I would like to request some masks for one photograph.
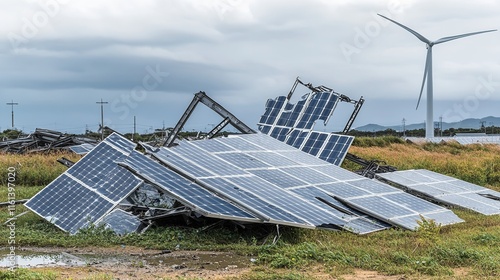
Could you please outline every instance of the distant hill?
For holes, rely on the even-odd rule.
[[[459,122],[453,122],[451,123],[443,122],[443,130],[454,128],[466,128],[479,129],[481,126],[481,122],[485,121],[484,122],[484,126],[489,127],[493,126],[500,127],[500,117],[489,116],[481,119],[473,118],[465,119]],[[388,126],[384,126],[376,124],[367,124],[353,129],[360,131],[365,131],[369,132],[378,131],[383,131],[388,129],[392,129],[398,131],[402,131],[402,125]],[[417,124],[406,124],[406,130],[424,129],[424,123],[419,123]]]

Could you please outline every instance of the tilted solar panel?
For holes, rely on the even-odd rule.
[[[141,153],[134,151],[126,160],[120,163],[120,165],[126,166],[138,176],[142,178],[146,181],[159,187],[165,191],[172,197],[189,207],[194,211],[208,217],[256,222],[260,221],[255,216],[241,209],[208,191],[197,183],[187,179],[159,164]]]
[[[339,100],[339,95],[331,90],[330,92],[313,92],[306,95],[294,105],[289,103],[289,100],[283,96],[267,101],[265,113],[261,117],[258,125],[261,132],[301,150],[336,165],[340,165],[344,159],[347,152],[353,140],[353,137],[344,135],[338,135],[331,133],[312,131],[316,122],[322,120],[326,125]]]
[[[72,151],[77,154],[82,155],[87,153],[95,147],[94,145],[86,143],[83,144],[71,146],[68,148]]]
[[[307,187],[317,183],[338,182],[336,179],[316,170],[312,167],[304,166],[304,162],[336,167],[324,161],[318,159],[263,134],[251,134],[225,138],[220,138],[203,141],[180,142],[180,145],[153,154],[171,168],[196,180],[203,182],[205,186],[232,200],[237,205],[243,203],[248,206],[255,205],[264,216],[269,217],[269,222],[280,224],[308,227],[325,227],[342,228],[359,233],[366,233],[387,228],[388,225],[372,219],[344,205],[343,207],[331,207],[329,204],[315,198],[305,197],[292,188]],[[240,169],[240,173],[236,172],[227,173],[223,170],[229,166]],[[210,173],[201,174],[194,176],[194,170],[210,170]],[[271,205],[274,209],[269,210],[262,205]],[[346,213],[345,209],[351,209],[351,214]],[[210,144],[206,142],[219,142]],[[255,200],[250,201],[249,197]]]
[[[250,174],[257,176],[271,186],[298,193],[301,188],[313,187],[322,191],[328,195],[336,198],[344,204],[344,208],[357,209],[367,215],[376,217],[384,222],[410,229],[416,229],[419,219],[433,215],[444,218],[436,222],[446,225],[463,221],[449,210],[405,193],[398,189],[377,181],[368,179],[301,152],[304,156],[312,159],[306,164],[296,160],[298,155],[291,152],[295,149],[262,134],[233,136],[241,142],[246,141],[265,149],[265,151],[255,151],[247,150],[238,152],[273,166],[270,168],[265,166],[247,165],[247,168],[240,164],[239,168]],[[231,176],[228,181],[239,180],[238,185],[249,189],[254,185],[265,185],[265,183],[243,183],[255,181],[250,175],[245,176]],[[224,158],[225,151],[220,151],[204,154],[213,161]],[[225,138],[212,139],[229,146],[228,152],[234,153],[235,147],[225,142]],[[277,162],[269,163],[261,154],[267,154],[267,158],[278,158]],[[260,198],[266,195],[265,191],[254,194]],[[198,148],[196,142],[190,142],[188,146],[194,146]],[[341,213],[333,211],[340,216],[346,216],[345,211]],[[304,199],[311,201],[310,196]],[[329,198],[323,198],[326,202]],[[340,207],[335,209],[341,211]],[[171,150],[175,152],[175,148]]]
[[[100,220],[132,192],[144,182],[117,165],[116,161],[122,160],[128,156],[127,151],[131,151],[135,144],[114,133],[111,138],[100,143],[90,152],[28,201],[25,206],[63,230],[75,234],[80,229]]]
[[[411,192],[416,193],[431,200],[439,202],[444,204],[461,207],[467,209],[483,214],[488,215],[500,214],[500,201],[492,197],[488,197],[488,194],[495,196],[500,197],[500,193],[477,185],[448,176],[427,170],[423,169],[413,170],[397,171],[389,173],[381,173],[376,176],[379,179],[391,182],[400,186]]]

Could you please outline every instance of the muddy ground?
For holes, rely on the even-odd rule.
[[[105,275],[114,279],[186,279],[246,279],[245,274],[251,271],[255,261],[255,257],[249,256],[241,256],[234,253],[209,251],[153,250],[127,246],[104,248],[91,247],[87,248],[39,248],[33,247],[18,249],[16,255],[25,256],[22,262],[24,266],[34,270],[43,271],[51,271],[57,273],[59,279],[106,279]],[[355,270],[353,274],[342,275],[341,279],[351,280],[358,279],[366,279],[379,280],[384,279],[395,280],[412,278],[401,275],[395,276],[386,276],[373,271]],[[336,279],[321,268],[316,267],[308,269],[306,273],[316,279]],[[51,256],[52,261],[43,260],[41,265],[40,256]],[[458,275],[462,276],[467,273],[459,272]]]

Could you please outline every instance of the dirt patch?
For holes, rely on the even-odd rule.
[[[122,246],[123,247],[101,248],[96,247],[82,248],[39,248],[35,247],[23,248],[18,251],[18,255],[62,254],[66,256],[70,255],[79,260],[79,264],[75,265],[71,263],[60,265],[32,265],[30,269],[41,271],[51,271],[57,273],[59,279],[87,279],[92,276],[105,275],[110,276],[114,279],[151,279],[185,277],[208,279],[224,279],[230,277],[237,277],[243,273],[249,271],[255,260],[250,256],[243,256],[230,252],[150,250],[136,247]]]
[[[55,254],[60,254],[78,259],[78,265],[76,261],[63,264],[34,266],[29,268],[36,271],[49,271],[57,274],[58,279],[172,279],[180,278],[193,279],[245,279],[245,275],[249,274],[254,266],[255,258],[251,256],[242,256],[231,252],[164,250],[152,250],[130,246],[122,246],[106,248],[93,247],[79,248],[43,248],[33,247],[23,248],[18,251],[18,255]],[[341,279],[350,280],[361,279],[380,280],[384,279],[395,280],[420,279],[432,279],[432,277],[424,278],[414,276],[398,275],[389,276],[373,271],[354,269],[353,274],[345,274],[337,278],[333,276],[322,267],[312,267],[301,271],[313,279]],[[470,272],[471,268],[455,268],[453,277],[466,278]]]

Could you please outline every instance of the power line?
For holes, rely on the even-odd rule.
[[[10,103],[6,103],[6,105],[11,105],[12,109],[12,128],[14,128],[14,105],[19,105],[19,103],[14,103],[12,99]]]

